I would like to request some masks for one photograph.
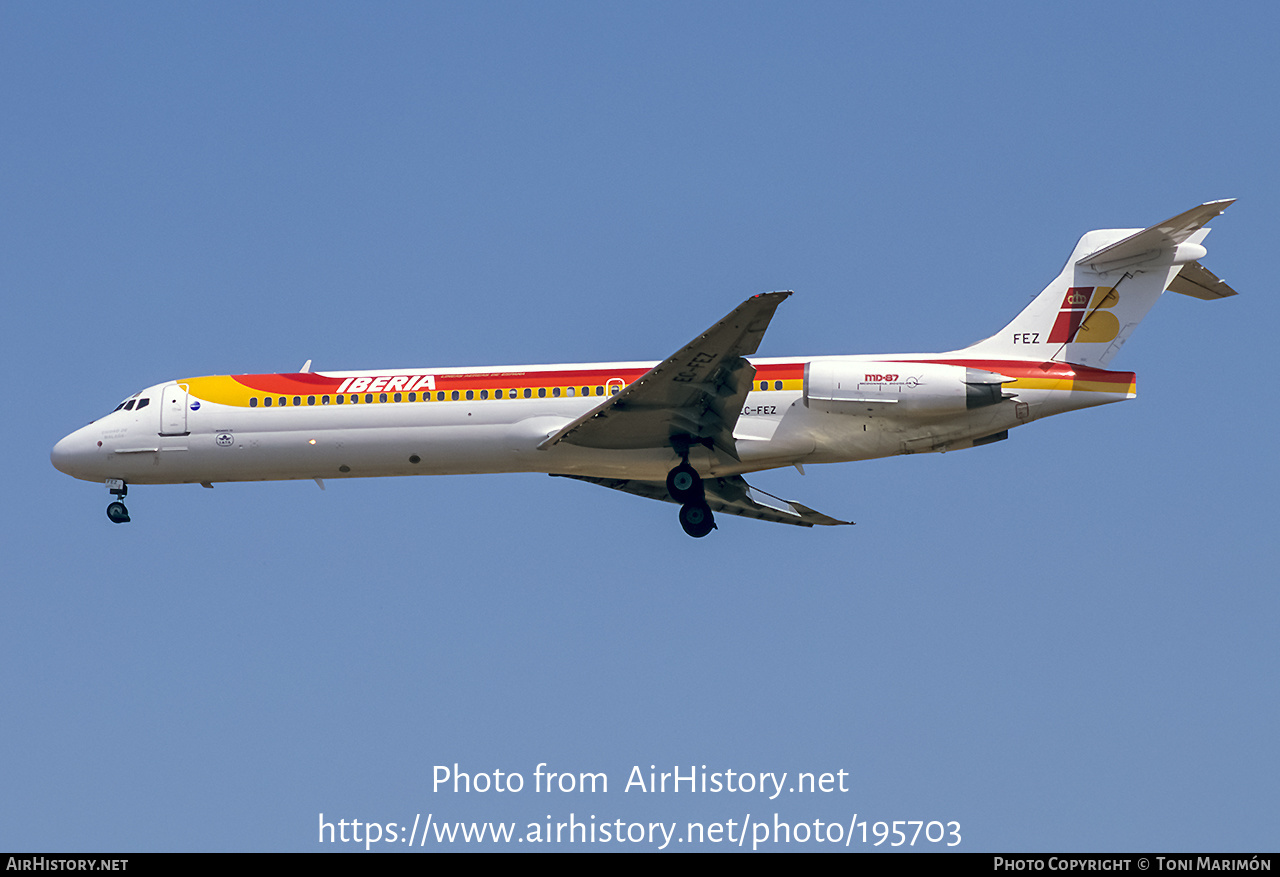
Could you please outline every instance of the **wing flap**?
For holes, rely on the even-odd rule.
[[[715,512],[804,527],[849,525],[854,522],[838,520],[796,502],[784,500],[752,487],[739,475],[724,478],[704,479],[703,484],[708,506]],[[678,504],[668,493],[664,482],[607,478],[573,475],[560,475],[639,496]]]

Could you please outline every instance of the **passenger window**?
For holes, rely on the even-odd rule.
[[[561,388],[557,387],[553,388],[552,395],[557,398],[561,396]]]
[[[538,389],[538,394],[539,398],[546,398],[546,387],[542,387]]]
[[[525,388],[523,392],[524,399],[530,398],[532,394],[531,388]]]
[[[600,396],[604,395],[604,388],[601,386],[597,386],[595,391],[595,395]]]
[[[774,382],[774,390],[783,390],[783,382],[779,380]]]
[[[272,397],[265,397],[263,401],[264,407],[270,407],[272,404]]]
[[[408,402],[416,402],[416,392],[412,392],[408,394]]]
[[[581,388],[581,394],[584,396],[590,396],[590,387],[585,386]]]
[[[488,390],[481,390],[480,395],[480,399],[484,400],[488,398]]]
[[[249,401],[249,407],[258,407],[258,397],[251,397]]]
[[[767,390],[769,385],[767,381],[761,381],[760,384],[759,389],[763,391]]]
[[[566,390],[566,395],[572,398],[575,394],[575,387],[568,387]]]
[[[285,406],[287,401],[286,397],[279,397],[278,403],[281,407]]]
[[[386,403],[388,399],[388,394],[384,393],[379,394],[379,402]]]
[[[339,394],[335,396],[335,402],[340,405],[344,403],[346,398],[343,394]]]
[[[321,405],[328,405],[330,402],[330,397],[327,395],[323,395],[321,398]]]
[[[437,396],[437,401],[443,401],[445,398],[445,391],[438,391]]]
[[[474,396],[474,391],[468,390],[466,393],[466,400],[473,400]]]
[[[315,396],[307,396],[307,403],[309,407],[315,405]]]
[[[451,401],[458,401],[460,395],[458,390],[457,392],[456,390],[451,392]]]
[[[301,397],[295,396],[293,399],[292,405],[296,407],[301,405]]]
[[[369,393],[365,395],[365,400],[364,398],[365,403],[369,404],[373,402],[373,394]]]

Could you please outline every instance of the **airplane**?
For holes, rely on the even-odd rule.
[[[1207,224],[1235,200],[1210,201],[1149,228],[1092,230],[1080,238],[1061,273],[999,333],[962,349],[928,354],[772,357],[754,356],[777,308],[791,291],[754,295],[664,361],[459,368],[423,368],[312,372],[310,360],[296,373],[209,376],[167,381],[134,393],[105,416],[61,439],[50,453],[54,467],[79,479],[103,482],[115,498],[106,509],[112,523],[131,521],[124,500],[130,485],[312,479],[324,490],[326,478],[541,471],[679,505],[679,522],[690,537],[708,536],[719,513],[807,527],[851,524],[751,487],[743,475],[773,468],[848,461],[977,447],[1005,440],[1010,429],[1058,413],[1135,398],[1135,374],[1105,368],[1165,290],[1211,301],[1237,292],[1200,264]]]

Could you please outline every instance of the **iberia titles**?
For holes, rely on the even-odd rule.
[[[411,392],[436,389],[435,375],[385,375],[374,377],[355,377],[344,380],[335,392],[339,393],[352,392],[394,392],[398,391]]]

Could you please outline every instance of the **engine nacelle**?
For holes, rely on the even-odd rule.
[[[805,365],[805,402],[810,407],[827,413],[922,418],[952,415],[998,403],[1007,397],[1000,386],[1012,378],[992,372],[963,366],[929,363],[888,362],[837,360],[816,360]]]

